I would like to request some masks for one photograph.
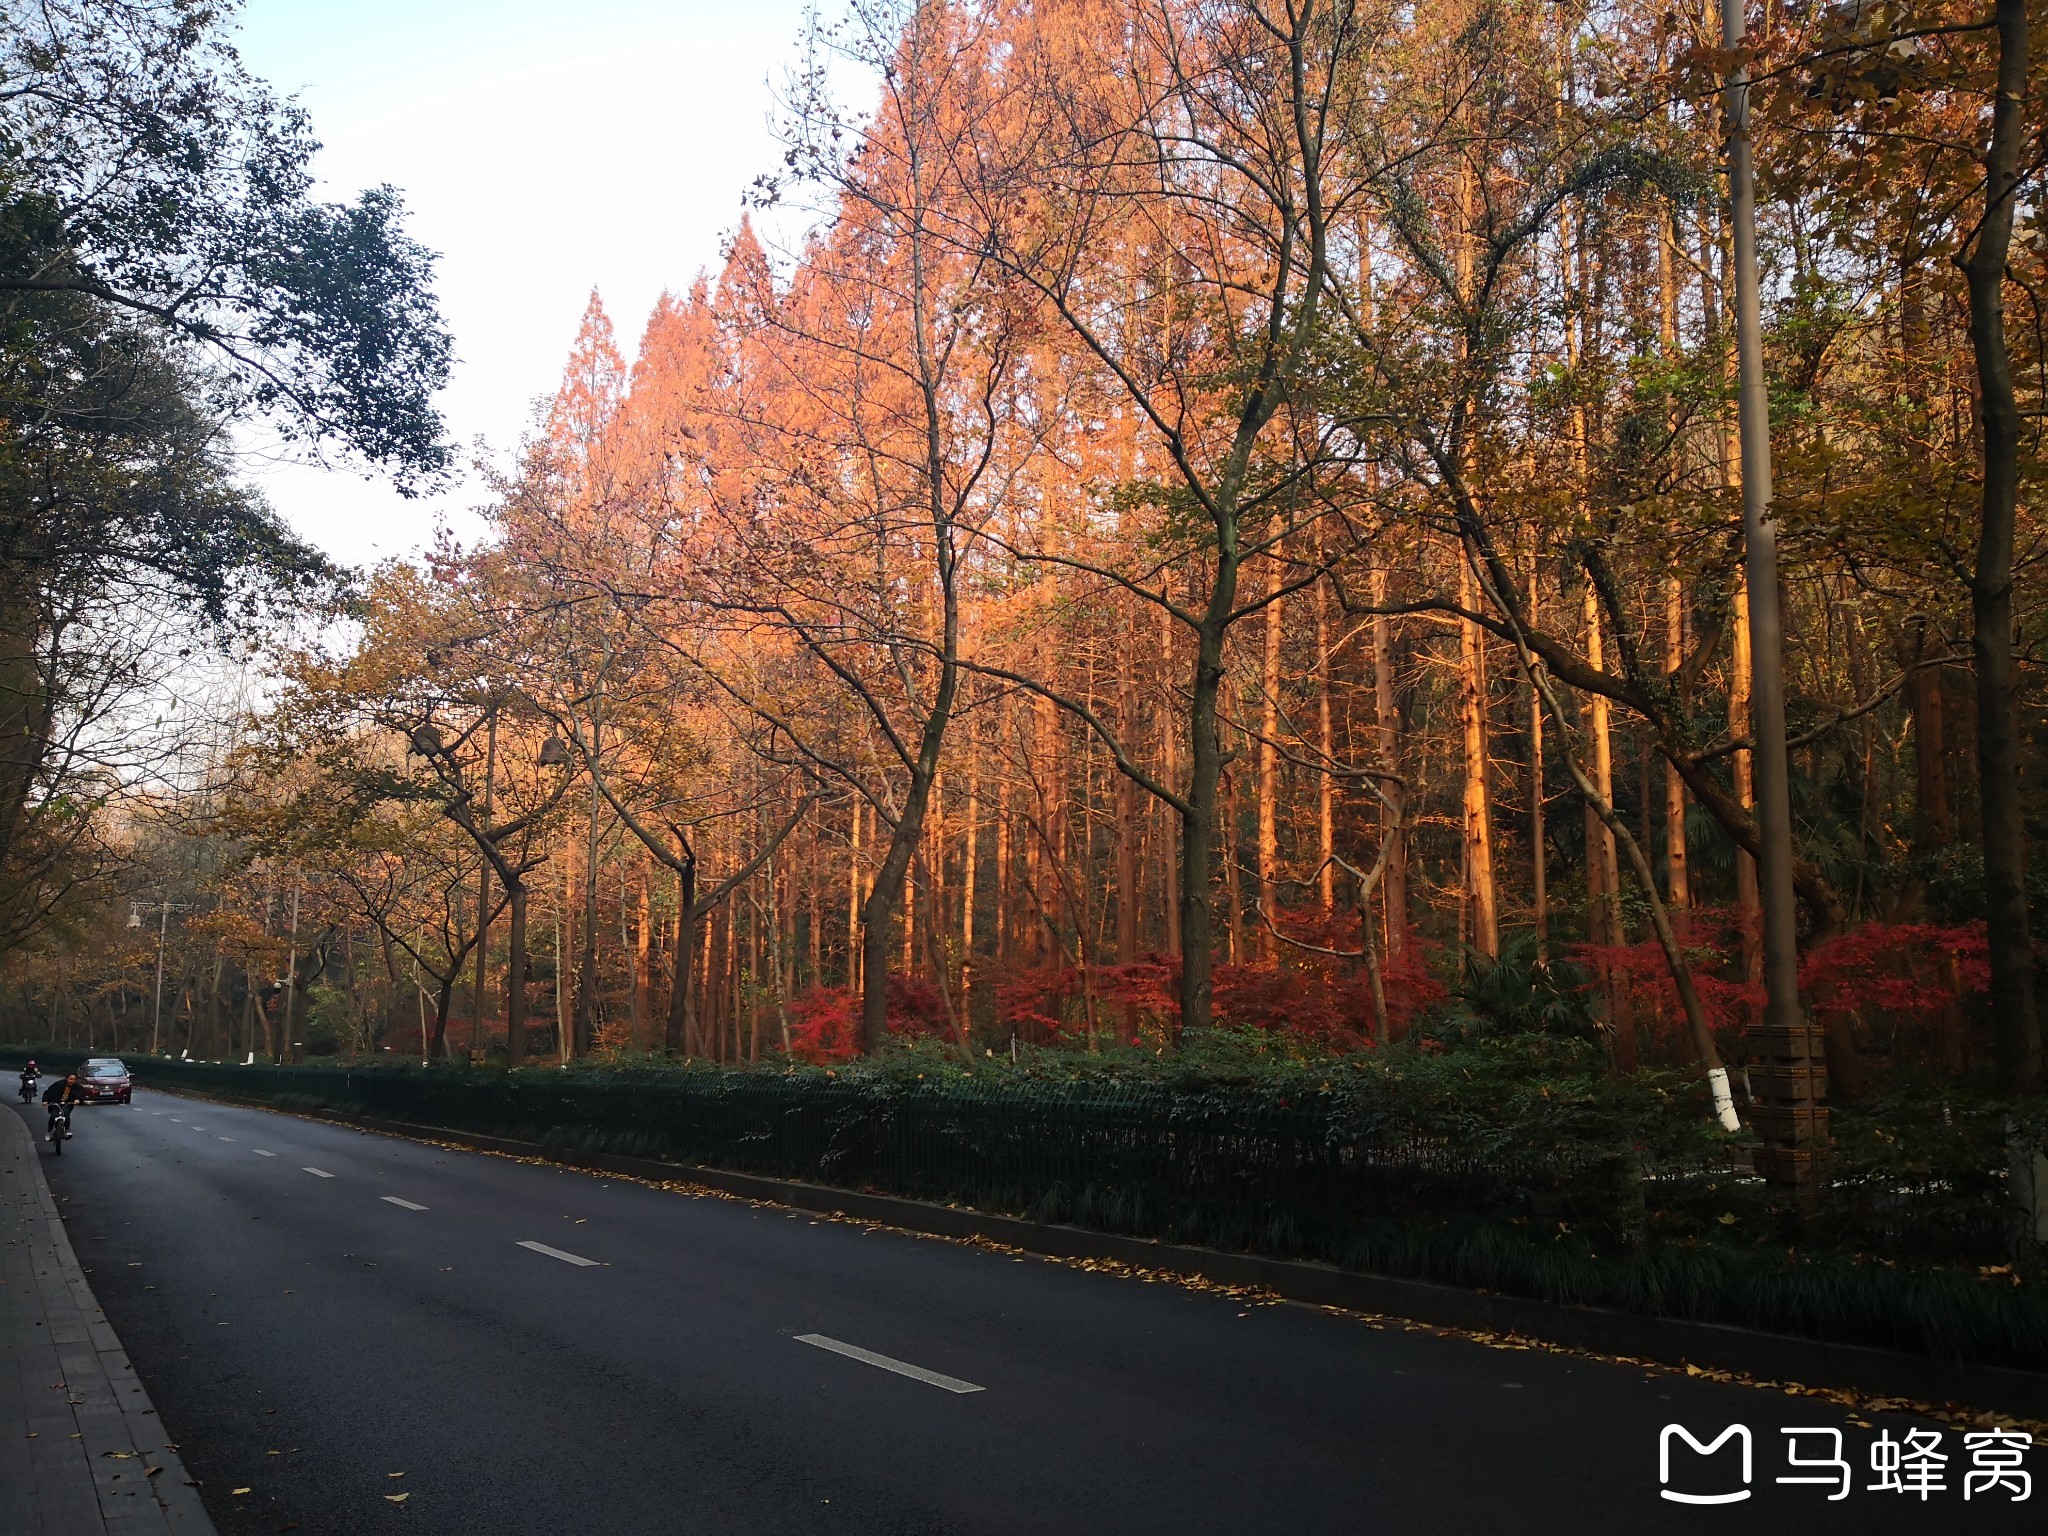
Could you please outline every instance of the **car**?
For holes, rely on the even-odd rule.
[[[130,1103],[132,1096],[131,1074],[119,1058],[94,1058],[86,1061],[78,1070],[81,1102]]]

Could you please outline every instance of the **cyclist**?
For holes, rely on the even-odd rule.
[[[77,1072],[73,1071],[47,1089],[42,1096],[44,1104],[50,1108],[50,1132],[48,1139],[55,1139],[54,1133],[56,1125],[56,1105],[71,1107],[83,1102],[83,1095]]]

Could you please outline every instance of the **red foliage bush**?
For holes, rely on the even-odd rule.
[[[848,1059],[855,1055],[861,999],[859,993],[844,988],[814,987],[791,1006],[791,1056],[813,1064]],[[891,972],[887,979],[887,1027],[890,1034],[907,1038],[923,1036],[950,1038],[952,1029],[936,986],[925,979]]]
[[[1870,923],[1816,945],[1802,958],[1800,984],[1813,1017],[1822,1024],[1885,1018],[1896,1024],[1932,1025],[1951,1015],[1964,1000],[1985,993],[1989,982],[1988,946],[1983,923],[1960,926]],[[1732,912],[1701,908],[1688,915],[1687,959],[1717,1044],[1730,1060],[1743,1058],[1742,1031],[1763,1013],[1765,989],[1743,977],[1741,934]],[[1660,945],[1654,939],[1631,946],[1573,945],[1571,956],[1595,975],[1594,986],[1612,985],[1629,997],[1643,1044],[1679,1061],[1693,1056],[1675,987]]]
[[[1979,922],[1957,927],[1928,924],[1868,924],[1814,946],[1801,965],[1801,984],[1815,1015],[1820,1018],[1882,1015],[1930,1023],[1963,1000],[1989,991],[1990,972],[1986,926]]]
[[[1218,1024],[1286,1033],[1330,1049],[1351,1049],[1373,1042],[1375,1030],[1369,975],[1360,961],[1283,948],[1279,965],[1220,965],[1214,971],[1214,1008]],[[1092,987],[1100,1030],[1129,1040],[1179,1027],[1179,960],[1155,953],[1129,964],[1100,967],[1084,980]],[[999,1023],[1025,1040],[1048,1045],[1072,1039],[1079,1029],[1074,1016],[1087,997],[1081,972],[1067,965],[1013,973],[995,983]],[[1447,996],[1429,963],[1436,948],[1411,931],[1402,955],[1382,961],[1390,1025],[1404,1035],[1418,1016]],[[1302,942],[1345,951],[1357,948],[1356,916],[1342,915],[1326,920],[1319,912],[1283,914],[1282,929]]]
[[[1066,1015],[1071,1000],[1083,997],[1083,978],[1077,968],[1055,965],[1013,971],[997,979],[994,986],[998,1027],[1028,1043],[1058,1045],[1070,1029]],[[1106,972],[1098,972],[1098,985]]]

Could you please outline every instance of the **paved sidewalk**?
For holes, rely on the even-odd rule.
[[[214,1528],[112,1329],[101,1314],[61,1221],[40,1164],[46,1151],[22,1116],[0,1109],[0,1531],[9,1536],[213,1536]]]

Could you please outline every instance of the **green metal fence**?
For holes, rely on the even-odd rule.
[[[1256,1092],[1183,1093],[1152,1084],[1057,1083],[995,1084],[712,1072],[655,1077],[622,1074],[220,1065],[127,1057],[137,1082],[233,1095],[288,1107],[326,1107],[378,1118],[943,1201],[1170,1238],[1299,1254],[1340,1255],[1361,1220],[1428,1215],[1520,1216],[1534,1208],[1577,1223],[1606,1223],[1616,1207],[1615,1157],[1595,1147],[1483,1149],[1382,1122],[1358,1123],[1328,1103],[1283,1106]]]

